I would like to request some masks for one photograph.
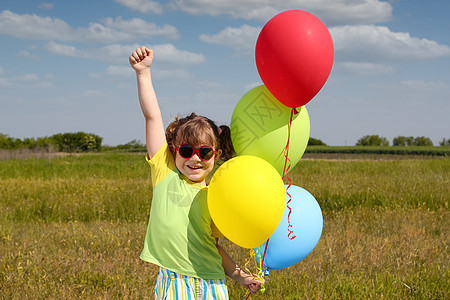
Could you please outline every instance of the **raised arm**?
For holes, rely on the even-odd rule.
[[[129,58],[130,64],[136,73],[139,100],[142,111],[145,118],[146,132],[146,144],[148,153],[150,157],[153,157],[156,153],[164,144],[166,140],[164,127],[160,110],[155,92],[153,87],[150,68],[153,60],[153,50],[147,48],[143,46],[143,47],[136,49]]]

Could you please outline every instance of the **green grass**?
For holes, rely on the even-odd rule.
[[[289,176],[293,183],[305,188],[316,197],[324,211],[337,211],[343,209],[351,209],[357,207],[397,209],[395,208],[421,208],[434,210],[444,208],[448,209],[448,203],[450,191],[449,177],[450,159],[428,159],[426,160],[396,160],[392,161],[380,160],[348,161],[321,161],[309,160],[301,161]]]
[[[70,156],[50,159],[0,160],[0,299],[152,299],[152,289],[155,282],[156,268],[139,260],[147,223],[151,196],[148,167],[143,155],[111,154]],[[449,299],[449,229],[450,159],[411,160],[390,161],[380,160],[349,161],[339,160],[303,160],[289,173],[292,183],[310,191],[320,203],[324,216],[324,227],[322,237],[313,252],[301,262],[283,270],[271,271],[264,294],[254,295],[254,299]],[[239,264],[244,265],[250,258],[249,252],[223,239],[223,246]],[[246,293],[241,287],[229,280],[230,299],[245,299]]]

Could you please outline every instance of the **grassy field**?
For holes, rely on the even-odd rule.
[[[152,289],[155,281],[156,267],[139,260],[149,213],[151,189],[149,182],[149,169],[142,154],[110,154],[36,158],[0,161],[0,299],[152,299]],[[289,175],[293,183],[310,191],[320,203],[324,217],[323,234],[317,246],[309,256],[294,266],[269,273],[265,294],[252,295],[251,299],[446,299],[450,298],[449,245],[449,232],[450,158],[414,159],[364,159],[364,155],[355,159],[306,159],[306,155]],[[249,260],[249,251],[222,240],[224,247],[237,262],[243,265]],[[246,293],[241,287],[229,281],[230,299],[245,299]]]

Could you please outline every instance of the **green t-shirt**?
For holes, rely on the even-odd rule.
[[[181,274],[206,279],[221,279],[225,277],[221,258],[215,245],[215,238],[220,236],[212,222],[207,205],[207,187],[193,182],[180,173],[175,164],[173,155],[166,143],[148,162],[151,167],[151,178],[153,186],[153,195],[148,226],[143,250],[140,257],[143,261],[147,261]]]

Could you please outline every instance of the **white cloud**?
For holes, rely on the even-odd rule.
[[[101,43],[112,43],[124,41],[131,41],[136,40],[137,37],[141,37],[148,38],[158,36],[163,36],[170,39],[174,39],[179,38],[180,35],[175,27],[170,25],[165,25],[161,27],[153,23],[149,23],[139,18],[134,18],[130,20],[124,20],[120,17],[115,18],[117,19],[107,18],[103,20],[103,24],[97,23],[91,23],[88,28],[81,28],[83,39],[94,42]]]
[[[133,34],[131,33],[118,30],[111,28],[99,23],[90,23],[88,27],[84,29],[80,29],[83,33],[82,35],[84,40],[97,43],[112,43],[131,40],[133,39]]]
[[[46,45],[46,50],[52,54],[64,56],[85,58],[117,64],[128,64],[128,58],[135,49],[142,45],[137,44],[128,44],[124,45],[120,44],[115,44],[109,45],[99,48],[94,48],[87,50],[80,50],[73,46],[59,43],[52,41]],[[155,55],[155,61],[162,65],[192,65],[204,63],[206,60],[203,54],[190,52],[186,50],[177,49],[173,44],[159,44],[146,47],[153,48]]]
[[[117,19],[108,18],[103,21],[106,26],[120,30],[124,32],[132,33],[137,34],[144,37],[163,36],[174,39],[180,37],[180,35],[175,27],[171,25],[165,25],[160,27],[153,23],[149,23],[139,18],[134,18],[130,20],[124,20],[120,17],[115,18]]]
[[[199,39],[207,43],[220,45],[230,47],[234,49],[240,53],[250,53],[254,48],[260,29],[259,27],[254,27],[247,25],[243,25],[238,28],[234,28],[228,27],[218,33],[214,35],[208,35],[204,34],[200,35]]]
[[[269,0],[239,0],[217,1],[195,0],[172,0],[172,6],[176,8],[195,15],[210,15],[214,16],[223,15],[229,15],[233,17],[263,22],[267,21],[276,14],[282,11],[292,9],[302,9],[310,12],[316,15],[328,25],[351,24],[368,24],[386,21],[392,17],[392,7],[388,2],[376,0],[324,0],[320,1],[308,0],[281,0],[277,1]]]
[[[26,14],[20,15],[7,10],[0,13],[0,34],[4,34],[20,38],[35,40],[56,40],[67,41],[79,38],[79,34],[68,24],[60,19]]]
[[[305,0],[295,2],[303,2],[307,8],[306,9],[317,15],[321,19],[328,25],[357,24],[369,24],[388,21],[392,18],[393,7],[387,1],[371,0],[338,0],[316,1]],[[303,7],[301,3],[299,7]]]
[[[39,58],[31,53],[31,52],[24,50],[20,51],[15,55],[18,57],[23,58],[34,59]]]
[[[411,37],[409,33],[401,32],[393,32],[388,28],[384,26],[366,25],[360,25],[358,26],[344,26],[334,27],[330,29],[334,44],[336,55],[345,60],[355,61],[394,60],[408,60],[429,59],[450,56],[450,48],[445,45],[440,45],[435,41]]]
[[[34,82],[38,81],[38,76],[36,74],[32,73],[27,73],[29,74],[25,74],[19,75],[13,78],[14,81],[29,82]]]
[[[263,0],[240,0],[218,1],[192,0],[175,0],[171,2],[173,7],[194,15],[209,15],[213,16],[224,15],[230,15],[236,18],[252,19],[260,21],[263,21],[272,16],[278,11],[274,6],[273,1]]]
[[[155,59],[158,63],[165,64],[187,65],[204,63],[206,60],[203,54],[195,53],[184,50],[177,49],[173,44],[159,44],[155,45],[147,45],[148,48],[152,48],[154,51]],[[92,58],[99,60],[118,63],[128,63],[128,58],[134,50],[142,45],[137,44],[115,44],[111,45],[108,45],[92,51],[93,53]]]
[[[204,63],[206,60],[203,54],[194,53],[184,50],[180,50],[176,48],[173,44],[163,44],[159,45],[154,45],[153,47],[155,59],[159,62],[168,63],[177,65],[198,64]]]
[[[88,58],[89,54],[86,52],[76,49],[76,47],[62,44],[52,41],[46,45],[46,50],[51,53],[56,55],[73,57]]]
[[[133,10],[138,11],[142,13],[152,12],[155,13],[160,14],[163,12],[163,8],[161,4],[160,3],[156,1],[146,0],[115,0],[115,2],[119,3]]]
[[[7,88],[18,89],[25,89],[29,90],[36,89],[45,89],[54,88],[54,86],[48,78],[44,77],[45,78],[40,78],[37,74],[33,73],[26,73],[17,75],[10,77],[5,76],[4,72],[0,67],[0,86]]]
[[[381,64],[377,64],[365,62],[345,62],[343,63],[337,64],[337,67],[353,73],[364,75],[368,75],[385,74],[392,73],[395,69],[391,66]]]
[[[122,62],[123,63],[128,63],[128,58],[132,52],[140,46],[139,44],[111,44],[113,45],[108,45],[94,51],[95,53],[93,58],[99,60],[118,63]]]
[[[164,36],[171,39],[178,38],[179,34],[174,26],[169,25],[165,25],[161,27],[153,23],[149,23],[141,19],[137,18],[129,20],[124,20],[119,17],[115,19],[109,18],[105,19],[102,23],[91,22],[88,27],[75,28],[70,25],[61,19],[27,14],[17,14],[10,11],[6,10],[0,13],[0,34],[3,34],[25,39],[36,40],[70,41],[102,43],[112,43],[135,40],[140,37],[147,38],[157,36]]]

